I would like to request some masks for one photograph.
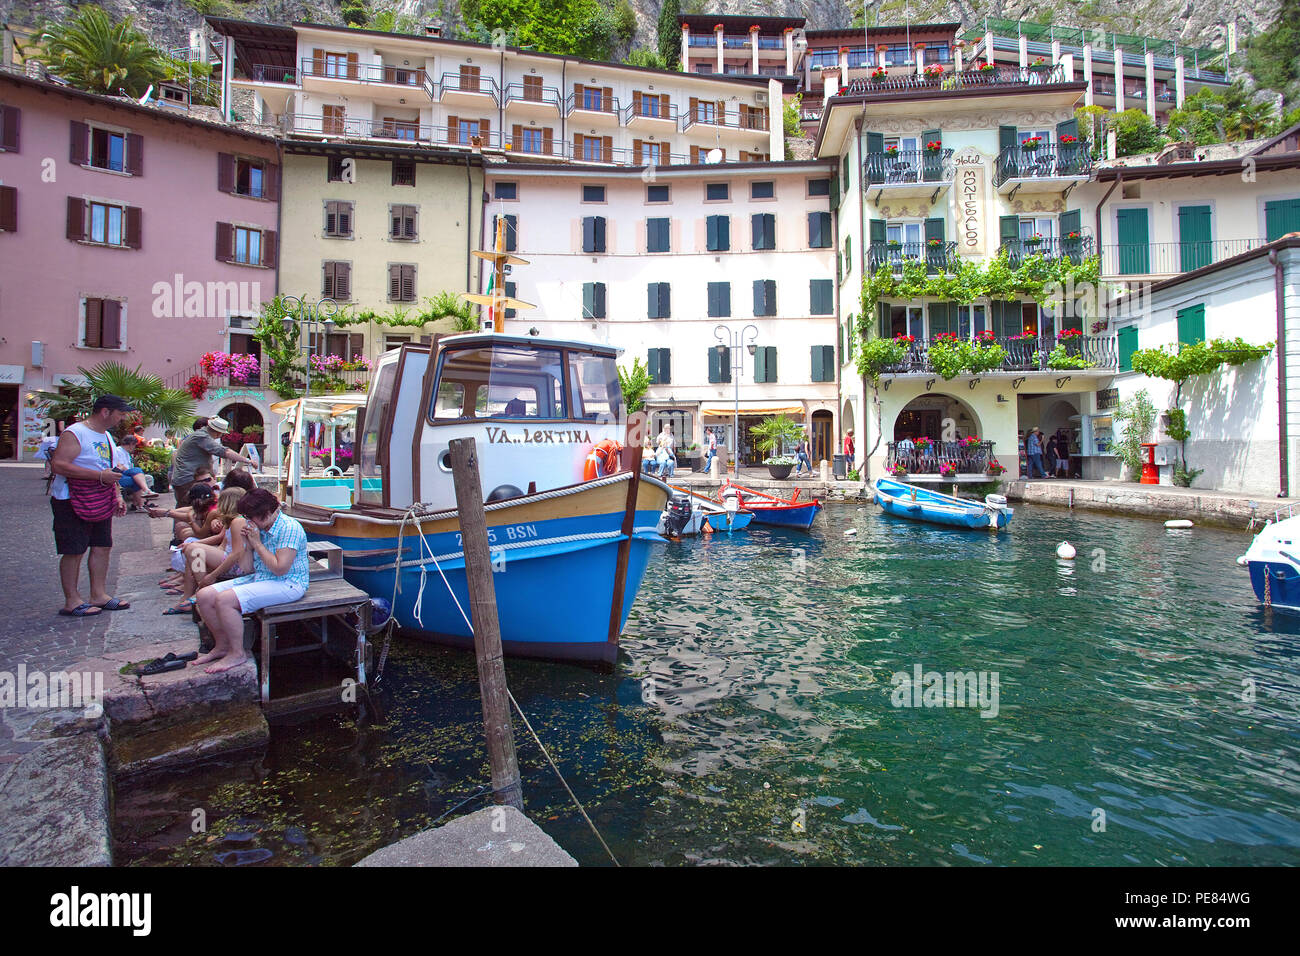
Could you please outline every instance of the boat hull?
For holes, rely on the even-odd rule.
[[[1252,587],[1258,600],[1267,605],[1293,611],[1300,611],[1300,574],[1295,567],[1286,562],[1249,561],[1247,565],[1249,570]]]
[[[878,479],[875,485],[875,500],[885,513],[905,519],[968,529],[1001,529],[1007,527],[1013,512],[1008,508],[998,509],[887,479]]]
[[[803,530],[809,530],[822,507],[820,502],[815,501],[804,504],[765,506],[760,502],[748,499],[744,506],[752,511],[755,523],[774,526],[795,528]]]
[[[653,530],[667,496],[666,486],[642,479],[638,489],[633,533],[629,541],[623,531],[629,476],[625,475],[485,506],[502,649],[509,656],[611,662],[617,657],[617,638],[626,623],[655,546],[663,541]],[[455,511],[404,520],[345,509],[322,515],[319,509],[296,509],[310,539],[332,541],[344,550],[344,578],[370,595],[392,601],[394,619],[405,634],[443,644],[464,647],[472,646],[469,592]],[[629,550],[620,613],[611,637],[611,603],[615,592],[620,549],[626,540]],[[400,539],[402,566],[396,566]]]

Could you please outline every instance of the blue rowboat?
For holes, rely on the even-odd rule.
[[[725,532],[742,530],[748,527],[755,516],[750,512],[739,512],[729,517],[725,512],[708,513],[705,519],[713,530]]]
[[[799,489],[795,490],[791,498],[783,499],[774,495],[728,482],[723,487],[721,492],[725,497],[732,488],[739,497],[740,507],[754,513],[753,521],[760,524],[809,530],[822,506],[817,499],[805,502],[798,502]]]
[[[1248,568],[1253,589],[1258,600],[1264,605],[1292,611],[1300,611],[1300,546],[1300,516],[1270,523],[1255,537],[1246,553],[1236,560]]]
[[[1006,499],[1000,495],[987,495],[983,503],[947,495],[925,488],[886,478],[879,478],[874,482],[875,500],[886,513],[903,518],[966,528],[1006,528],[1014,511],[1006,506]]]

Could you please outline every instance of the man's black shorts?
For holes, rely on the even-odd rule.
[[[86,521],[75,514],[70,500],[61,500],[52,497],[53,525],[57,553],[61,555],[83,555],[89,547],[112,548],[112,516],[97,522]]]

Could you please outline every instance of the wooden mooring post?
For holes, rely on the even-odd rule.
[[[483,713],[495,802],[523,810],[521,781],[514,742],[490,551],[475,441],[471,437],[451,440],[449,446],[468,586]]]

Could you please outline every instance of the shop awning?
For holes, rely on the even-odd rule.
[[[750,402],[740,404],[738,414],[742,416],[766,416],[782,414],[793,415],[802,415],[806,412],[803,406],[777,403]],[[730,417],[737,412],[734,405],[702,407],[699,413],[702,417]]]

